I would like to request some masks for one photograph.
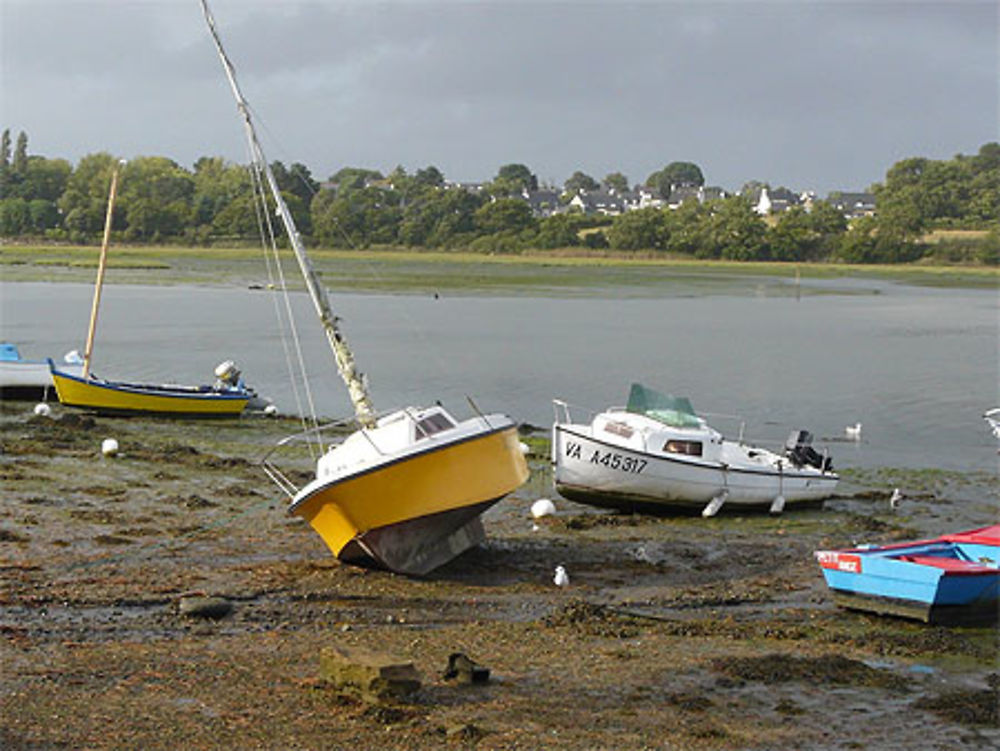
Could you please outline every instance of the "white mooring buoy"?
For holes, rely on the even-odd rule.
[[[109,457],[117,455],[119,450],[119,444],[117,440],[113,438],[108,438],[103,440],[101,447],[101,451],[104,456]]]
[[[554,514],[556,510],[554,503],[550,499],[542,498],[535,501],[531,507],[531,514],[533,518],[538,519]]]
[[[35,405],[33,412],[36,416],[49,417],[51,416],[51,407],[46,403],[42,402]]]

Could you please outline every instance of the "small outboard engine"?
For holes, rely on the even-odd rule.
[[[812,447],[812,434],[806,430],[793,430],[785,443],[785,455],[797,467],[810,466],[825,472],[833,469],[832,459],[827,456],[823,456]]]
[[[216,388],[234,388],[239,386],[241,373],[234,361],[228,360],[219,364],[215,369],[214,373],[217,379],[216,384]]]

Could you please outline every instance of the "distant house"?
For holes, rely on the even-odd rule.
[[[846,192],[836,191],[829,194],[827,202],[842,213],[845,218],[852,219],[868,216],[874,216],[876,211],[875,197],[872,193],[860,192]]]
[[[797,194],[786,188],[781,187],[772,189],[762,185],[758,191],[747,196],[753,203],[754,211],[761,216],[765,216],[783,213],[792,207],[802,205],[802,194]]]
[[[624,194],[611,190],[584,191],[580,190],[569,202],[569,206],[585,214],[601,214],[611,216],[619,215],[628,210]]]
[[[665,204],[671,209],[676,209],[687,202],[696,201],[702,204],[711,200],[716,200],[724,198],[728,195],[726,191],[719,187],[710,187],[691,185],[677,185],[672,187],[670,195]]]
[[[671,188],[669,197],[667,199],[667,206],[671,209],[678,209],[684,202],[695,201],[702,202],[700,197],[701,187],[693,185],[676,185]]]
[[[523,190],[521,196],[530,205],[533,215],[537,218],[545,218],[556,214],[561,213],[565,210],[561,200],[561,193],[557,190],[549,188],[542,188],[535,191]]]
[[[482,192],[485,184],[477,182],[456,182],[446,181],[444,187],[451,190],[464,190],[469,193],[478,194]]]

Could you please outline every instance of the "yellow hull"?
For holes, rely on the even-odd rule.
[[[53,370],[52,377],[60,402],[64,405],[112,413],[153,413],[183,416],[238,416],[247,405],[250,398],[247,394],[240,392],[227,393],[209,389],[199,390],[194,388],[153,386],[87,380],[71,377]]]
[[[524,483],[529,474],[515,428],[511,426],[426,450],[304,491],[292,504],[291,512],[306,519],[338,559],[353,558],[360,547],[377,562],[404,573],[426,573],[428,556],[440,556],[442,552],[434,547],[462,533],[461,528],[473,521],[478,524],[479,514]],[[374,550],[380,543],[389,547],[404,544],[409,548],[424,550],[413,554],[422,561],[409,567],[403,560],[409,556],[390,549]],[[451,557],[470,545],[463,543],[454,543]]]

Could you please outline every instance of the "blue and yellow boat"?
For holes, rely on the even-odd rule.
[[[61,403],[67,406],[108,414],[154,414],[183,417],[238,416],[256,395],[240,384],[230,385],[220,382],[203,386],[155,385],[108,381],[89,376],[75,375],[59,370],[49,361],[52,380]]]

